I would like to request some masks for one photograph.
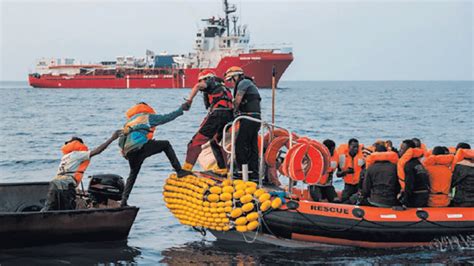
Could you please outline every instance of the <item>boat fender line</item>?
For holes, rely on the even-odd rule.
[[[344,232],[350,230],[351,230],[357,226],[363,221],[366,220],[363,218],[359,220],[354,224],[346,228],[338,229],[333,229],[322,226],[315,223],[304,214],[302,213],[298,210],[296,210],[296,214],[297,213],[303,217],[303,218],[309,222],[314,226],[318,228],[323,231],[332,232]]]
[[[423,220],[427,220],[429,216],[428,212],[425,211],[421,209],[418,209],[416,212],[417,217]]]
[[[358,218],[364,218],[365,214],[365,211],[362,209],[357,207],[353,209],[352,212],[353,216],[354,216]]]
[[[201,228],[194,226],[192,226],[192,230],[193,229],[198,232],[204,237],[205,237],[207,233],[206,232],[205,228],[203,227],[199,227]]]

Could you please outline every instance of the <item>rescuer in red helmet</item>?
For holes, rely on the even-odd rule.
[[[215,73],[210,70],[202,70],[198,76],[198,82],[193,88],[189,96],[187,102],[191,105],[194,98],[199,91],[203,92],[205,106],[208,111],[207,115],[202,122],[198,132],[193,136],[192,140],[188,144],[185,162],[182,169],[191,171],[198,157],[202,150],[201,146],[209,141],[214,155],[217,162],[217,167],[212,170],[219,175],[227,175],[227,170],[225,156],[225,152],[219,144],[222,138],[223,129],[226,124],[233,120],[233,99],[231,91],[225,87],[223,80],[216,77]]]

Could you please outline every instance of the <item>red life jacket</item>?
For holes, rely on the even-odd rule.
[[[221,85],[220,85],[210,92],[207,92],[210,109],[212,110],[216,108],[227,108],[232,109],[233,107],[233,103],[232,99],[233,99],[231,91],[225,87]]]

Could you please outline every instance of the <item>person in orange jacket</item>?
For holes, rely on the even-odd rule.
[[[400,158],[397,164],[397,171],[401,188],[400,202],[407,207],[423,207],[427,206],[429,195],[429,176],[426,170],[423,166],[420,161],[424,154],[424,152],[421,148],[417,148],[413,140],[407,139],[402,142],[399,153]]]
[[[364,167],[365,163],[364,156],[362,152],[363,145],[359,145],[359,141],[353,138],[348,141],[348,146],[343,145],[338,148],[339,160],[338,170],[335,176],[339,177],[344,178],[345,185],[342,194],[341,202],[346,203],[351,203],[350,200],[351,196],[359,192],[359,185],[361,177]]]
[[[432,154],[425,159],[423,163],[424,167],[428,171],[430,180],[430,190],[428,202],[428,207],[444,207],[448,206],[450,202],[449,195],[451,184],[452,173],[450,169],[452,162],[454,158],[454,155],[450,154],[446,147],[437,146],[432,149]]]
[[[314,201],[320,201],[325,199],[329,202],[334,202],[337,197],[337,194],[334,187],[332,182],[334,173],[337,169],[338,163],[338,155],[335,151],[336,145],[334,141],[329,139],[327,139],[322,142],[328,149],[330,153],[331,157],[330,167],[327,174],[321,178],[317,184],[309,186],[309,191],[311,196]]]
[[[61,210],[71,210],[76,208],[76,188],[82,181],[84,173],[89,165],[91,158],[99,154],[107,148],[113,141],[117,139],[122,132],[121,130],[118,130],[113,133],[111,137],[102,144],[90,151],[81,138],[73,137],[69,140],[65,142],[61,149],[63,155],[56,175],[50,183],[45,205],[42,211]]]

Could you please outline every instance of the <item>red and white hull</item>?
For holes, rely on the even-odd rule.
[[[174,69],[172,74],[148,75],[138,74],[125,75],[121,78],[114,75],[54,75],[46,74],[39,76],[33,75],[29,75],[29,82],[30,86],[40,88],[109,88],[113,89],[140,88],[191,88],[197,81],[198,72],[202,69],[194,68],[187,69]],[[223,57],[216,68],[209,68],[215,71],[218,76],[223,77],[226,70],[232,66],[238,66],[242,67],[246,75],[254,78],[258,87],[264,88],[268,88],[272,86],[272,69],[274,65],[276,69],[276,84],[284,72],[293,60],[293,53],[284,53],[260,52],[258,53],[241,54],[238,56],[231,56]]]

